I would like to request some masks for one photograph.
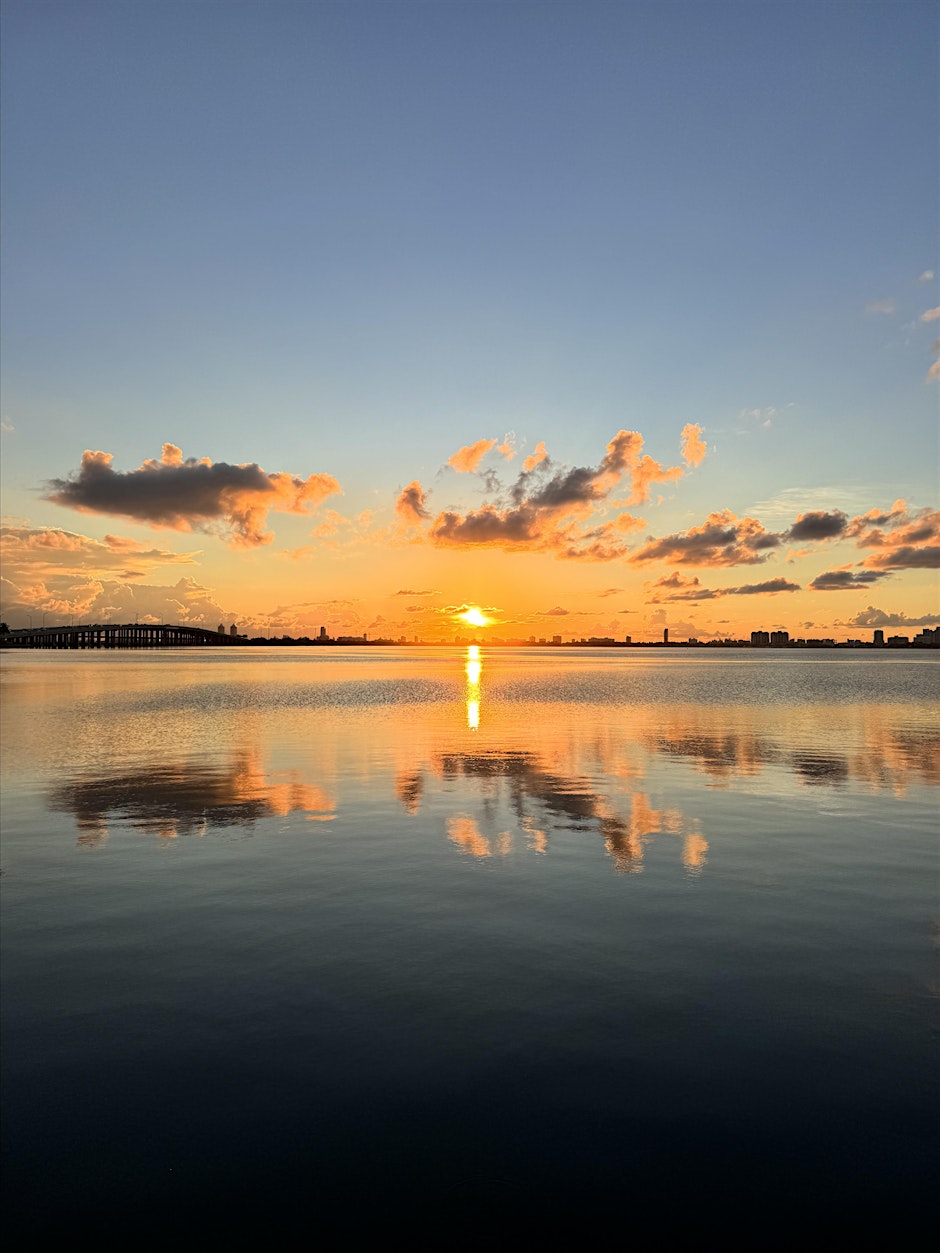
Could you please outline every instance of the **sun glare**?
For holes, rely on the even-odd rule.
[[[458,615],[460,619],[469,625],[480,627],[484,627],[489,625],[491,620],[484,615],[479,608],[474,606],[469,608]]]

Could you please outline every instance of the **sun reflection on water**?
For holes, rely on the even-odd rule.
[[[467,727],[472,730],[478,730],[480,721],[480,707],[482,663],[480,659],[479,645],[469,645],[467,649],[467,657],[465,669],[467,681],[466,695],[467,717]]]

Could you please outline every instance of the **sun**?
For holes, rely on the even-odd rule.
[[[477,627],[484,627],[490,625],[491,620],[484,615],[478,607],[472,606],[456,616],[461,620],[469,625]]]

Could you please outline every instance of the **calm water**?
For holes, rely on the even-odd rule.
[[[930,655],[481,650],[293,649],[2,655],[5,1192],[8,1232],[273,1234],[299,1220],[309,1233],[338,1218],[350,1229],[403,1222],[452,1243],[469,1230],[524,1237],[568,1222],[584,1234],[652,1219],[658,1228],[890,1221],[895,1232],[927,1213],[938,1161],[935,976],[940,735],[935,717],[938,665]]]

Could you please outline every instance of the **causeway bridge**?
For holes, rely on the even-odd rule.
[[[0,648],[103,649],[127,648],[142,649],[195,646],[230,646],[244,643],[244,637],[186,625],[152,624],[135,624],[98,624],[71,626],[57,626],[12,630],[0,636]]]

